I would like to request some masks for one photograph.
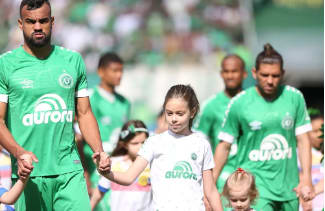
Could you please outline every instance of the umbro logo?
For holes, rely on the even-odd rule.
[[[29,88],[33,88],[34,82],[34,81],[28,79],[25,79],[19,83],[22,84],[22,88],[24,89]]]
[[[260,130],[262,125],[262,122],[258,121],[252,121],[254,122],[250,122],[249,125],[251,128],[251,130]]]

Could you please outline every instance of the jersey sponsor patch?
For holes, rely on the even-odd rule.
[[[37,100],[37,101],[34,108],[34,112],[24,115],[22,121],[25,126],[31,126],[35,124],[39,125],[40,124],[47,124],[50,122],[56,123],[61,122],[72,122],[73,116],[73,112],[72,110],[68,110],[66,104],[62,98],[59,95],[55,94],[46,94],[42,96]]]
[[[167,171],[165,175],[165,178],[168,179],[190,179],[197,180],[197,175],[193,173],[191,165],[186,161],[178,161],[175,165],[172,171]]]
[[[249,159],[252,161],[261,161],[278,160],[282,160],[293,157],[292,156],[292,148],[288,146],[288,143],[284,136],[283,136],[279,134],[271,134],[264,138],[261,143],[260,148],[259,150],[252,150],[249,154]]]

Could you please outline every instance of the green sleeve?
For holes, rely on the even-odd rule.
[[[197,118],[194,125],[194,129],[198,130],[202,132],[206,135],[211,138],[212,134],[211,134],[213,126],[215,120],[213,112],[210,111],[208,104],[201,112]]]
[[[86,67],[84,62],[80,54],[77,54],[77,59],[76,66],[78,73],[77,83],[76,87],[76,91],[81,91],[79,90],[87,89],[88,87],[86,75]]]
[[[8,86],[6,74],[5,75],[6,71],[3,63],[3,59],[0,59],[0,95],[8,95]]]

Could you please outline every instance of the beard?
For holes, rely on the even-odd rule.
[[[23,32],[24,39],[27,45],[32,48],[40,48],[45,46],[49,44],[51,39],[51,30],[47,36],[44,32],[42,32],[44,36],[42,39],[35,39],[34,37],[34,33],[31,34],[31,36],[29,36]]]

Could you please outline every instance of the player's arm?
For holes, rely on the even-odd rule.
[[[203,171],[203,176],[202,174],[203,182],[204,194],[208,200],[211,207],[213,211],[219,211],[223,210],[222,205],[220,198],[220,196],[216,188],[215,184],[213,180],[212,171],[210,168],[209,170],[207,170]]]
[[[104,153],[100,136],[98,125],[96,120],[91,109],[90,103],[88,97],[77,97],[76,100],[76,107],[77,119],[81,133],[85,140],[94,152],[98,152],[99,154],[100,155],[95,158],[97,159],[96,163],[99,171],[109,171],[110,169],[110,162],[106,153]]]
[[[231,148],[231,144],[227,142],[223,141],[220,141],[216,148],[214,158],[215,166],[213,170],[213,176],[214,182],[217,182],[218,177],[219,177],[222,170],[226,162]]]
[[[298,156],[301,166],[301,171],[300,178],[301,180],[298,186],[298,191],[302,196],[304,200],[308,200],[311,199],[314,194],[311,177],[311,147],[308,135],[309,134],[305,133],[296,136],[297,140]]]
[[[7,108],[7,103],[3,102],[0,102],[0,144],[11,154],[17,159],[18,167],[18,175],[25,179],[26,179],[31,172],[33,168],[32,162],[28,162],[23,158],[26,156],[30,157],[33,161],[38,162],[38,160],[36,156],[31,152],[27,151],[18,144],[14,139],[12,135],[8,129],[5,123],[5,119]]]
[[[127,185],[125,186],[132,184],[139,175],[146,167],[148,165],[148,161],[141,157],[142,156],[137,156],[136,160],[134,162],[126,172],[117,172],[111,171],[110,173],[106,174],[102,174],[103,176],[112,181],[121,185]]]

